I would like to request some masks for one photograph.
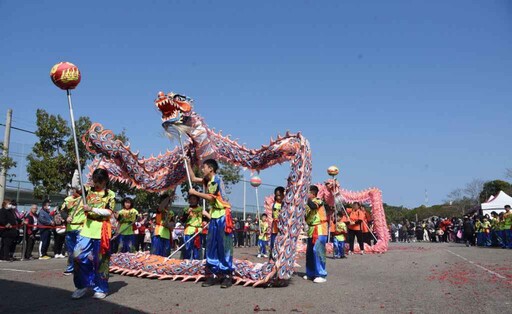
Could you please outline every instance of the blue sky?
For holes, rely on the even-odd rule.
[[[312,142],[314,182],[325,180],[327,166],[336,165],[342,170],[339,179],[344,187],[355,190],[376,186],[383,189],[384,202],[411,207],[423,204],[427,188],[430,204],[440,203],[452,189],[462,187],[473,179],[503,179],[507,168],[512,167],[509,122],[512,91],[510,87],[512,66],[512,3],[504,1],[367,1],[360,3],[345,1],[268,1],[261,2],[219,1],[94,1],[75,3],[67,1],[0,1],[0,119],[4,121],[7,107],[14,109],[14,126],[35,130],[35,110],[39,108],[68,117],[65,93],[52,85],[48,75],[51,66],[60,61],[71,61],[82,70],[82,82],[73,95],[76,116],[86,115],[116,132],[126,129],[133,148],[146,155],[163,151],[171,144],[162,135],[159,115],[152,104],[158,90],[181,92],[195,99],[195,110],[204,117],[209,125],[253,147],[268,143],[270,137],[286,131],[301,131]],[[262,172],[263,182],[282,185],[289,170],[286,165]],[[13,150],[31,146],[35,139],[32,135],[12,131]]]

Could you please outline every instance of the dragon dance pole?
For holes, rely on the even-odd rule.
[[[183,244],[179,247],[164,260],[165,261],[169,260],[173,256],[178,252],[184,247],[198,235],[203,231],[197,231],[194,235]],[[208,224],[203,228],[207,228],[209,226],[209,222]]]
[[[70,115],[75,150],[76,160],[80,186],[82,194],[82,198],[83,204],[86,204],[86,200],[85,191],[82,179],[79,150],[74,118],[73,109],[71,98],[71,94],[70,90],[75,88],[79,84],[81,80],[81,74],[78,68],[74,64],[67,62],[60,62],[52,67],[50,72],[50,76],[54,84],[58,87],[62,89],[67,91],[67,96]]]
[[[259,200],[258,189],[257,187],[255,188],[256,198],[257,213],[258,221],[260,218],[260,213]]]
[[[182,140],[182,137],[181,132],[178,131],[178,137],[180,145],[182,152],[184,158],[183,158],[185,166],[187,177],[190,189],[193,188],[191,178],[189,171],[187,159],[185,155],[185,152]]]
[[[79,150],[77,137],[76,134],[75,122],[74,117],[72,103],[71,98],[71,94],[69,89],[67,89],[67,95],[71,121],[72,130],[74,142],[77,167],[82,197],[83,204],[87,204],[86,201],[85,191],[82,179]]]
[[[327,169],[328,176],[329,175],[330,175],[334,182],[335,188],[336,186],[336,176],[339,172],[338,168],[336,166],[332,166]],[[334,219],[335,230],[336,232],[337,222],[337,208],[336,203],[335,201],[334,208],[334,213],[333,211]],[[328,229],[328,241],[330,240],[331,226],[329,226]],[[333,257],[336,255],[334,245],[334,240],[333,243]],[[329,219],[329,223],[331,223],[332,219]],[[340,251],[339,254],[341,254]]]

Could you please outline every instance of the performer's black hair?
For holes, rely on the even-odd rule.
[[[203,164],[205,164],[209,166],[213,169],[214,173],[217,173],[219,166],[216,160],[214,159],[208,159],[204,161]]]
[[[122,206],[124,210],[124,206],[125,202],[129,202],[130,204],[128,209],[132,209],[134,207],[134,203],[133,199],[129,197],[125,197],[122,202]]]
[[[276,187],[274,190],[274,194],[279,191],[284,195],[285,189],[284,187],[280,186]]]

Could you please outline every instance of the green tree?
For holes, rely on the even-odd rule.
[[[71,180],[73,172],[76,167],[73,155],[68,156],[69,147],[68,142],[70,138],[70,129],[67,125],[67,122],[59,115],[51,115],[41,108],[36,111],[37,125],[36,135],[39,137],[39,142],[35,143],[31,153],[27,156],[28,164],[27,169],[29,181],[34,185],[34,194],[36,198],[41,198],[61,192]],[[82,170],[85,161],[81,162]]]
[[[489,197],[491,196],[495,196],[501,191],[502,191],[510,195],[512,192],[512,185],[508,182],[501,180],[492,180],[494,181],[489,181],[484,184],[482,192],[480,194],[480,202],[486,202]]]
[[[27,158],[28,161],[27,170],[29,180],[34,186],[34,197],[39,198],[48,197],[56,194],[64,190],[71,181],[74,172],[76,168],[76,161],[74,141],[71,129],[66,120],[61,115],[52,115],[42,109],[38,109],[36,113],[36,121],[37,126],[36,135],[40,140],[33,146],[32,151]],[[82,141],[82,137],[92,124],[88,117],[80,117],[75,123],[77,133],[78,145],[80,156],[80,168],[83,170],[87,162],[93,158],[93,154],[89,153]],[[124,130],[118,137],[125,141],[127,140]]]

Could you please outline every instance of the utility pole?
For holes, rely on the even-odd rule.
[[[8,109],[7,112],[6,122],[6,126],[4,135],[3,150],[3,155],[6,159],[8,156],[8,154],[10,138],[11,122],[12,118],[12,109]],[[0,204],[2,204],[4,200],[6,183],[6,171],[5,167],[1,167],[0,178]]]

